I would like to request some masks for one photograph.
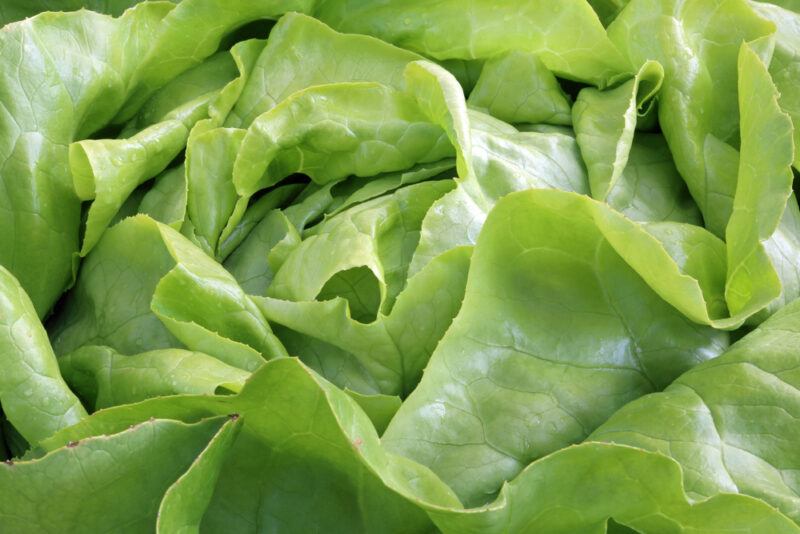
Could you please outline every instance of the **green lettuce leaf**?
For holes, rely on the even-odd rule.
[[[588,198],[560,191],[534,190],[507,195],[492,211],[480,235],[471,264],[464,301],[459,314],[436,349],[420,383],[392,420],[383,438],[389,449],[427,464],[452,487],[466,505],[481,505],[532,461],[581,440],[628,401],[663,388],[684,371],[721,353],[728,343],[725,333],[694,324],[662,299],[637,274],[594,227],[595,221],[577,206]],[[502,317],[503,321],[487,321],[485,317]]]
[[[117,405],[136,402],[152,397],[185,393],[214,395],[217,391],[238,392],[250,373],[225,364],[219,360],[205,354],[178,349],[167,349],[152,351],[130,356],[123,355],[108,347],[86,346],[59,358],[58,364],[65,380],[80,397],[94,410]]]
[[[591,8],[584,0],[565,0],[555,4],[546,0],[537,0],[519,4],[473,3],[468,10],[457,0],[442,1],[432,5],[421,0],[393,1],[370,3],[359,0],[321,0],[316,7],[313,15],[340,31],[368,34],[436,59],[486,59],[515,49],[536,54],[551,71],[563,77],[604,85],[611,79],[626,71],[627,67]],[[434,28],[430,21],[438,21]]]
[[[616,533],[800,533],[800,489],[795,371],[800,321],[800,206],[798,202],[800,20],[794,0],[531,0],[526,2],[383,0],[33,0],[0,4],[0,379],[0,529],[4,532],[271,532]]]
[[[251,371],[261,365],[264,359],[286,355],[285,351],[258,310],[227,271],[173,229],[142,215],[125,220],[108,231],[86,259],[75,287],[65,299],[64,306],[51,322],[50,329],[56,353],[65,354],[86,345],[106,345],[123,354],[135,354],[152,350],[185,346],[192,350],[209,354],[232,366]],[[217,313],[206,313],[212,309]]]
[[[116,19],[86,11],[67,13],[46,13],[6,27],[0,36],[0,72],[16,74],[0,78],[0,100],[4,101],[0,119],[0,180],[4,185],[0,198],[0,227],[15,229],[0,236],[0,263],[15,274],[32,299],[40,316],[44,316],[72,278],[80,228],[80,202],[74,191],[68,165],[68,144],[87,137],[108,124],[121,124],[133,117],[156,90],[215,52],[223,36],[241,24],[261,18],[273,18],[289,9],[306,10],[309,2],[263,2],[208,0],[187,0],[177,5],[166,2],[143,2]]]
[[[515,50],[487,60],[473,89],[469,94],[468,103],[471,107],[478,109],[509,123],[534,123],[571,124],[570,101],[559,85],[555,77],[535,54]]]
[[[718,358],[695,368],[680,377],[664,391],[632,402],[615,414],[589,437],[594,440],[624,444],[658,452],[673,458],[681,464],[687,493],[695,502],[723,493],[740,493],[757,497],[776,507],[797,522],[800,517],[800,485],[795,475],[800,461],[793,443],[797,442],[800,429],[797,418],[800,378],[797,373],[798,359],[797,347],[800,340],[800,301],[795,301],[778,312]]]
[[[511,192],[535,188],[554,188],[580,192],[588,191],[586,175],[574,138],[563,134],[519,132],[512,126],[476,111],[468,111],[461,89],[454,77],[442,68],[429,62],[414,62],[406,68],[406,77],[408,88],[430,120],[443,128],[456,150],[458,176],[455,189],[434,204],[423,222],[420,241],[410,267],[410,274],[416,273],[434,257],[454,247],[474,244],[486,216],[499,198]]]
[[[588,2],[597,13],[601,21],[606,25],[610,23],[629,2],[631,0],[588,0]]]
[[[644,222],[657,222],[670,221],[702,226],[702,217],[698,208],[676,168],[667,144],[662,134],[638,132],[635,136],[631,145],[626,165],[616,185],[604,199],[609,205],[632,220]]]
[[[633,79],[615,88],[603,91],[592,88],[586,88],[581,91],[572,110],[575,133],[583,158],[586,163],[591,193],[594,198],[604,201],[617,185],[625,169],[633,140],[638,115],[646,113],[662,84],[664,75],[663,67],[657,62],[647,61],[639,70]]]
[[[325,381],[294,359],[285,358],[269,362],[247,382],[241,393],[235,396],[188,396],[164,397],[97,412],[84,426],[76,426],[48,441],[47,448],[58,448],[83,436],[112,433],[149,417],[195,421],[216,415],[239,414],[242,427],[226,458],[201,525],[202,532],[252,531],[254,525],[262,525],[261,529],[279,528],[297,532],[317,529],[336,532],[372,531],[391,532],[433,531],[430,519],[414,500],[418,498],[443,506],[457,506],[458,502],[448,488],[424,467],[384,451],[371,422],[350,396]],[[296,499],[296,491],[303,491],[304,499]]]
[[[191,424],[162,420],[143,421],[130,429],[122,429],[110,436],[100,436],[72,442],[38,459],[0,464],[0,483],[4,496],[0,509],[0,521],[5,529],[22,534],[63,532],[65,525],[90,532],[114,531],[135,533],[153,529],[161,498],[170,486],[194,461],[217,431],[225,432],[227,416]]]
[[[786,9],[759,2],[752,2],[753,9],[761,16],[774,23],[776,27],[775,49],[769,64],[769,72],[780,94],[779,102],[783,110],[790,115],[795,126],[794,133],[794,167],[800,171],[800,130],[797,126],[800,122],[800,90],[794,80],[800,71],[800,14],[800,2],[792,0],[781,2],[771,2],[782,6]]]
[[[726,228],[726,240],[728,244],[728,280],[726,284],[725,297],[730,313],[755,313],[781,295],[783,288],[779,277],[763,243],[775,235],[792,192],[793,175],[791,169],[793,158],[792,123],[790,117],[781,111],[778,102],[778,93],[764,64],[753,49],[746,44],[741,47],[739,58],[739,94],[742,132],[738,179],[732,214]],[[785,301],[795,300],[800,294],[784,294]],[[800,259],[800,248],[792,253],[793,258]],[[796,212],[796,203],[790,202]]]
[[[46,11],[71,11],[84,9],[116,16],[122,15],[125,10],[145,0],[8,0],[0,6],[0,26],[12,22],[31,17]],[[181,0],[168,0],[177,3]]]
[[[253,71],[225,126],[240,128],[248,128],[258,116],[270,110],[294,93],[312,86],[346,82],[378,82],[397,89],[402,89],[403,69],[409,62],[421,59],[421,56],[371,37],[337,32],[316,19],[297,13],[290,13],[281,18],[270,33],[268,44],[254,64]]]
[[[3,370],[0,376],[0,404],[7,419],[29,443],[35,444],[59,430],[77,422],[86,416],[86,412],[78,399],[67,386],[59,371],[58,365],[46,332],[38,318],[31,301],[12,274],[0,265],[0,360]]]
[[[683,492],[680,464],[661,454],[622,445],[588,443],[564,449],[529,466],[518,478],[506,485],[498,499],[482,508],[464,509],[445,485],[423,466],[385,451],[368,419],[348,395],[332,386],[291,358],[271,361],[253,375],[239,395],[231,397],[178,396],[160,398],[98,412],[46,442],[47,450],[58,450],[71,441],[119,431],[152,417],[196,421],[218,414],[239,413],[242,426],[227,454],[199,529],[204,532],[226,532],[237,529],[304,531],[312,528],[333,532],[373,531],[390,532],[422,532],[437,529],[445,533],[570,532],[604,533],[609,516],[646,534],[658,534],[675,529],[722,534],[771,532],[796,534],[800,529],[789,519],[764,502],[745,495],[720,495],[699,503],[690,503]],[[184,513],[185,521],[197,521],[199,501],[206,501],[205,487]],[[198,465],[216,471],[214,467],[201,456]],[[304,499],[298,501],[296,492],[303,491]]]
[[[299,356],[311,367],[337,385],[365,394],[407,395],[415,387],[431,354],[460,307],[468,268],[470,249],[456,248],[436,258],[418,274],[410,279],[407,288],[399,295],[394,307],[388,314],[379,313],[368,325],[352,317],[350,301],[340,296],[327,301],[295,302],[270,298],[255,300],[268,319],[291,330],[277,329],[277,333],[290,352]]]
[[[296,92],[273,109],[259,116],[244,134],[233,166],[232,179],[239,197],[235,210],[228,224],[229,229],[238,222],[251,196],[258,191],[276,183],[292,173],[304,173],[317,183],[324,184],[339,180],[349,175],[368,176],[382,172],[406,169],[417,163],[434,162],[451,155],[452,150],[440,129],[426,119],[409,96],[384,85],[368,82],[353,82],[315,86]],[[228,236],[223,230],[222,239]]]
[[[155,179],[153,185],[143,196],[136,211],[146,215],[179,231],[186,220],[187,204],[187,186],[184,165],[166,170]]]
[[[212,439],[194,461],[190,467],[166,492],[159,506],[156,530],[158,534],[192,534],[198,532],[207,507],[213,495],[213,491],[228,454],[232,448],[242,424],[236,419],[226,423]]]
[[[667,140],[679,171],[703,214],[707,228],[718,236],[724,236],[727,222],[733,208],[733,198],[736,191],[735,153],[738,145],[739,117],[739,103],[737,99],[737,59],[742,41],[758,41],[759,50],[766,53],[768,42],[764,40],[774,32],[774,25],[757,16],[745,0],[728,1],[710,0],[687,1],[681,0],[632,0],[608,28],[608,35],[636,69],[649,60],[656,60],[664,67],[664,81],[659,95],[658,114],[660,126]]]

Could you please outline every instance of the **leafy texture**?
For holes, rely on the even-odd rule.
[[[664,79],[658,106],[659,123],[672,152],[676,165],[702,212],[707,226],[715,234],[722,236],[731,213],[736,189],[735,175],[737,135],[739,126],[737,92],[737,61],[741,41],[757,41],[773,32],[773,25],[757,16],[744,0],[731,1],[703,0],[691,3],[680,0],[633,0],[608,28],[609,37],[637,69],[648,60],[657,60],[664,68]],[[716,46],[704,46],[708,42],[713,42]]]
[[[432,121],[441,126],[456,149],[458,178],[456,189],[444,197],[432,207],[423,223],[420,242],[412,261],[410,273],[416,273],[435,256],[453,247],[473,244],[488,212],[499,198],[511,192],[533,188],[553,188],[584,192],[587,188],[585,172],[573,137],[557,134],[521,133],[509,125],[477,112],[468,112],[460,87],[455,79],[442,68],[427,62],[418,62],[407,66],[406,73],[407,84],[422,109]]]
[[[790,167],[793,157],[791,119],[778,108],[778,95],[761,60],[749,46],[745,45],[741,48],[739,59],[740,84],[739,89],[742,134],[738,184],[732,214],[726,230],[728,244],[728,282],[726,286],[726,301],[731,312],[735,314],[749,305],[759,309],[781,293],[781,283],[762,244],[775,233],[792,190],[793,175]],[[800,295],[791,295],[789,300]]]
[[[225,460],[234,443],[241,425],[236,415],[235,419],[225,424],[193,462],[191,466],[166,492],[158,510],[157,532],[167,534],[186,534],[198,532],[207,507],[213,494],[213,490]]]
[[[0,116],[0,179],[4,185],[0,199],[0,227],[14,230],[0,235],[0,262],[16,275],[42,317],[69,283],[73,272],[73,253],[77,251],[81,209],[68,168],[68,144],[84,138],[111,122],[119,123],[133,116],[154,91],[214,52],[225,33],[250,20],[277,16],[284,10],[306,8],[303,2],[253,3],[244,1],[188,0],[177,5],[164,2],[145,2],[116,19],[86,11],[46,14],[7,27],[0,35],[0,98],[4,103]]]
[[[182,74],[153,95],[129,126],[130,131],[140,130],[126,139],[104,140],[84,140],[70,145],[70,168],[76,193],[83,200],[93,199],[87,218],[81,254],[85,255],[97,242],[108,224],[124,202],[137,186],[161,172],[185,146],[190,130],[196,122],[207,117],[211,103],[218,98],[221,89],[236,73],[234,63],[229,53],[221,53]]]
[[[800,171],[800,129],[796,128],[800,120],[800,91],[797,87],[795,80],[800,70],[800,3],[783,2],[785,9],[767,4],[753,2],[753,7],[758,14],[774,23],[777,29],[775,43],[775,49],[769,67],[769,72],[780,94],[780,107],[791,116],[794,126],[794,140],[795,152],[794,167]],[[777,5],[782,2],[772,2]],[[794,12],[787,11],[792,8]]]
[[[131,356],[121,355],[109,347],[86,346],[60,358],[59,365],[65,379],[87,404],[94,409],[140,401],[151,397],[182,393],[213,394],[218,391],[238,392],[250,374],[204,354],[177,349],[158,350]]]
[[[633,79],[615,88],[602,92],[591,88],[583,89],[580,94],[573,109],[573,115],[576,137],[587,166],[590,188],[593,197],[604,201],[617,184],[626,166],[634,134],[638,114],[644,112],[661,86],[664,74],[661,65],[656,62],[649,61],[643,65]]]
[[[633,220],[645,222],[673,221],[700,225],[702,217],[696,204],[689,194],[685,184],[678,173],[667,145],[662,135],[653,133],[637,133],[631,146],[626,165],[616,187],[611,190],[605,200],[611,206]]]
[[[324,184],[352,175],[365,176],[407,168],[416,163],[437,161],[451,153],[440,129],[427,121],[408,96],[387,86],[368,82],[355,82],[316,86],[297,92],[272,110],[258,117],[243,136],[232,170],[232,179],[239,197],[236,209],[229,224],[235,224],[246,206],[249,198],[259,190],[274,184],[291,173],[302,172],[319,184]],[[301,129],[294,128],[295,124],[303,124]]]
[[[253,68],[253,74],[248,81],[227,122],[228,127],[249,127],[259,115],[270,110],[295,92],[313,86],[341,82],[378,82],[398,89],[402,89],[402,72],[407,63],[422,58],[418,55],[367,36],[338,33],[316,19],[293,12],[282,18],[271,31],[268,45],[259,56]]]
[[[508,195],[494,208],[477,242],[461,311],[434,353],[422,381],[392,421],[383,439],[389,448],[428,465],[450,485],[467,505],[481,504],[533,460],[583,439],[628,400],[661,389],[685,370],[722,352],[727,337],[710,329],[694,325],[658,297],[592,227],[594,222],[569,205],[582,199],[574,194],[541,190]],[[501,321],[485,321],[485,316],[502,317]]]
[[[488,60],[484,65],[482,72],[469,96],[468,103],[473,107],[484,110],[493,116],[510,123],[539,123],[570,124],[570,104],[554,75],[544,65],[536,54],[513,51]]]
[[[521,50],[537,54],[549,69],[566,77],[601,84],[623,71],[625,66],[618,52],[608,39],[594,12],[585,1],[569,0],[554,4],[545,0],[530,1],[523,5],[476,2],[466,9],[456,0],[443,1],[431,6],[422,1],[368,3],[357,0],[323,0],[315,10],[315,16],[341,31],[373,35],[402,47],[414,50],[436,59],[484,59],[512,50]],[[436,27],[431,27],[430,20],[442,21]]]
[[[32,303],[11,273],[0,266],[0,359],[3,369],[0,385],[0,404],[5,415],[8,419],[28,442],[35,444],[62,428],[72,425],[86,415],[84,408],[61,377],[56,359],[45,331],[37,316]]]
[[[65,443],[94,434],[113,432],[151,416],[194,420],[218,413],[238,412],[242,421],[241,430],[223,462],[211,501],[201,524],[201,531],[226,532],[233,528],[250,529],[254,524],[294,531],[316,528],[333,532],[372,531],[390,532],[431,531],[434,525],[444,533],[473,532],[604,532],[609,516],[646,534],[659,534],[667,526],[713,533],[758,532],[794,533],[800,530],[788,519],[760,500],[740,495],[723,495],[692,505],[682,491],[679,464],[663,455],[621,445],[590,443],[568,448],[531,465],[490,504],[478,509],[463,509],[446,486],[424,467],[384,451],[369,421],[350,397],[315,376],[295,360],[283,359],[266,363],[236,397],[169,397],[99,412],[82,423],[58,434],[45,445],[59,452]],[[171,493],[198,469],[216,470],[206,451]],[[187,523],[197,516],[192,507],[206,496],[199,492],[178,518]],[[298,487],[305,488],[307,499],[296,500]],[[306,511],[313,505],[314,514],[292,512]],[[563,513],[579,509],[586,513]]]
[[[53,321],[52,332],[56,351],[63,354],[86,345],[106,345],[124,354],[135,354],[146,351],[184,345],[189,348],[212,355],[226,363],[247,370],[256,369],[265,359],[286,354],[257,309],[241,290],[229,273],[172,229],[144,216],[124,220],[108,232],[88,257],[76,286],[61,312]],[[216,314],[203,313],[212,306]],[[129,243],[138,243],[135,249]]]
[[[758,497],[778,508],[796,521],[800,515],[800,501],[796,476],[798,459],[793,446],[800,431],[796,416],[798,398],[797,347],[800,340],[800,301],[787,306],[756,330],[734,345],[723,355],[684,374],[663,392],[636,401],[622,409],[591,435],[591,439],[625,444],[656,451],[676,459],[682,465],[687,493],[697,500],[723,493],[741,493]]]
[[[38,14],[45,11],[69,11],[84,8],[94,11],[119,16],[127,9],[134,6],[144,0],[9,0],[0,7],[0,26]]]
[[[733,0],[290,0],[7,0],[0,2],[0,471],[0,532],[333,533],[555,534],[800,533],[797,374],[800,339],[800,206],[798,202],[800,20],[796,1]]]
[[[313,368],[338,385],[366,394],[382,393],[391,395],[408,394],[416,385],[431,354],[460,307],[469,263],[470,249],[460,247],[438,257],[411,279],[389,313],[380,312],[367,324],[353,317],[353,302],[340,295],[326,301],[296,302],[271,298],[255,300],[269,320],[287,327],[292,331],[279,330],[278,334],[291,353],[299,355]]]
[[[75,530],[134,532],[152,531],[160,498],[169,487],[191,464],[227,418],[218,418],[189,425],[175,421],[156,420],[143,422],[115,434],[73,442],[39,459],[0,465],[0,486],[5,497],[0,505],[0,521],[8,531],[23,533],[62,533],[66,524]],[[42,507],[41,502],[48,502],[49,506]],[[55,476],[61,483],[53,484]]]
[[[62,447],[63,440],[74,441],[78,436],[112,432],[149,416],[195,420],[218,414],[238,413],[242,421],[241,430],[225,460],[201,526],[202,531],[217,532],[253,529],[252,525],[278,526],[289,531],[316,529],[340,532],[367,531],[401,532],[430,530],[432,526],[425,512],[403,496],[415,496],[445,506],[458,504],[451,492],[424,467],[384,451],[369,420],[348,395],[323,380],[293,359],[281,359],[269,363],[253,376],[239,395],[226,397],[183,396],[161,398],[99,412],[85,425],[59,435],[49,442],[47,447]],[[307,488],[307,499],[295,501],[296,488]],[[312,509],[314,514],[297,512]]]

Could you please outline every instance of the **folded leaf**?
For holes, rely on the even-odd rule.
[[[58,363],[65,380],[94,410],[117,405],[136,402],[152,397],[184,393],[213,395],[220,389],[230,392],[239,392],[250,373],[223,363],[217,359],[201,353],[177,349],[157,350],[129,356],[120,354],[109,347],[86,346],[59,358]]]
[[[59,430],[80,421],[87,413],[78,399],[67,386],[59,371],[57,362],[46,333],[36,314],[32,303],[12,274],[0,265],[0,364],[2,368],[0,375],[0,404],[6,417],[29,443],[35,444]]]
[[[228,258],[223,265],[234,276],[241,286],[248,294],[262,296],[266,295],[267,291],[280,267],[292,250],[300,244],[301,238],[297,229],[281,210],[274,210],[262,219]]]
[[[215,52],[224,34],[249,21],[278,15],[287,10],[305,10],[309,1],[251,3],[247,0],[186,0],[177,5],[166,2],[143,2],[116,19],[86,11],[70,13],[46,13],[9,26],[0,35],[0,100],[5,104],[0,119],[0,180],[4,185],[0,199],[0,227],[16,229],[0,236],[0,263],[13,272],[30,296],[40,316],[44,316],[72,278],[80,228],[80,203],[74,192],[68,164],[68,144],[85,138],[110,123],[121,124],[133,117],[156,90]]]
[[[534,123],[571,124],[570,103],[554,76],[535,54],[516,51],[512,51],[506,54],[489,59],[485,64],[474,88],[469,95],[468,103],[471,107],[485,111],[491,115],[510,123]]]
[[[378,82],[397,89],[402,89],[404,68],[408,62],[423,59],[415,53],[395,47],[375,38],[362,35],[338,33],[316,19],[296,13],[288,13],[271,30],[268,44],[255,63],[252,75],[246,84],[226,124],[231,127],[248,128],[260,114],[270,110],[293,93],[312,86],[343,82]]]
[[[561,76],[601,85],[626,70],[626,65],[610,41],[592,8],[584,0],[564,0],[555,4],[546,0],[536,0],[521,4],[500,4],[482,1],[472,3],[468,10],[457,0],[442,1],[432,5],[422,0],[367,3],[360,0],[326,0],[319,3],[314,12],[315,16],[340,31],[368,34],[436,59],[485,59],[512,50],[520,50],[537,54],[550,70]]]
[[[85,8],[94,11],[119,16],[125,10],[143,1],[144,0],[8,0],[0,6],[0,26],[12,22],[30,17],[45,11],[70,11]]]
[[[632,0],[608,28],[608,36],[636,69],[649,60],[658,61],[664,68],[664,78],[659,97],[658,114],[660,125],[670,147],[678,169],[703,214],[707,228],[718,236],[725,236],[725,227],[731,213],[736,189],[735,171],[731,172],[731,158],[735,158],[739,127],[739,108],[737,98],[737,59],[742,41],[756,41],[773,33],[774,26],[757,15],[745,0],[726,1],[716,0]],[[767,49],[767,42],[761,39],[760,50]]]
[[[74,441],[39,459],[0,464],[0,484],[4,497],[0,506],[0,522],[7,531],[23,534],[34,534],[63,532],[66,525],[92,532],[112,531],[130,533],[152,531],[161,498],[169,487],[192,463],[217,431],[224,432],[225,416],[193,424],[162,420],[146,420],[129,429],[121,429],[114,435]]]
[[[158,510],[157,529],[158,534],[190,534],[199,532],[200,525],[213,493],[218,478],[241,427],[241,421],[236,419],[226,423],[211,440],[208,445],[198,456],[187,471],[167,490]]]
[[[292,330],[276,329],[277,333],[291,354],[299,356],[311,367],[336,384],[364,394],[406,395],[414,389],[432,352],[450,325],[461,304],[471,250],[463,247],[454,249],[436,258],[408,282],[407,286],[399,295],[391,311],[378,313],[368,324],[353,317],[354,302],[341,296],[325,301],[302,299],[298,302],[273,298],[254,299],[267,319]],[[283,268],[292,268],[287,261]]]
[[[447,506],[457,506],[457,501],[448,488],[424,467],[384,451],[370,421],[350,396],[331,385],[293,359],[271,361],[249,380],[240,395],[219,397],[193,396],[165,397],[97,412],[85,425],[75,427],[49,441],[48,448],[58,447],[62,440],[75,441],[78,437],[111,432],[150,417],[196,420],[219,414],[237,413],[242,421],[242,428],[227,456],[201,525],[202,532],[229,532],[233,530],[252,530],[254,523],[262,529],[280,528],[295,532],[317,529],[336,532],[372,531],[391,532],[431,531],[433,527],[424,510],[420,509],[415,499]],[[304,499],[296,499],[297,491],[303,491]]]
[[[628,3],[630,0],[590,0],[588,2],[597,13],[601,21],[606,25],[610,23]]]
[[[445,533],[557,532],[603,533],[609,516],[645,534],[658,534],[675,529],[722,534],[773,532],[779,534],[800,532],[793,522],[762,501],[744,495],[722,495],[692,505],[681,488],[681,471],[678,463],[664,455],[621,445],[590,443],[568,448],[535,463],[505,487],[499,499],[479,509],[463,509],[449,490],[426,469],[407,459],[385,452],[369,422],[353,400],[290,358],[269,362],[255,374],[238,396],[215,398],[192,396],[168,397],[101,411],[48,441],[48,449],[96,434],[113,432],[152,416],[196,420],[215,414],[239,413],[243,426],[228,453],[200,527],[203,532],[228,532],[232,529],[285,530],[416,532],[438,529]],[[305,498],[298,501],[296,491],[303,491]],[[191,506],[206,498],[202,492]]]
[[[70,149],[70,164],[76,191],[83,200],[94,199],[89,209],[81,254],[85,256],[96,244],[124,202],[139,185],[161,173],[183,148],[189,133],[189,126],[178,120],[168,120],[150,127],[129,139],[109,140],[87,140],[71,144]]]
[[[106,345],[123,354],[131,354],[184,345],[192,350],[209,354],[232,366],[251,371],[261,365],[264,359],[286,354],[257,309],[224,269],[174,230],[145,216],[138,216],[126,220],[109,230],[87,258],[76,285],[51,323],[51,334],[57,353],[65,354],[85,345]],[[216,313],[205,313],[212,308]]]
[[[776,27],[775,49],[768,66],[770,74],[780,95],[779,102],[782,109],[791,116],[794,126],[794,167],[800,171],[800,89],[795,81],[800,68],[800,3],[795,0],[789,0],[782,2],[771,2],[771,4],[783,5],[785,9],[761,2],[752,2],[751,5],[758,15],[774,23]],[[794,12],[787,11],[792,8]]]
[[[187,185],[185,175],[185,169],[182,165],[167,170],[156,178],[153,185],[142,198],[137,209],[139,213],[145,214],[179,231],[185,220],[187,208]]]
[[[695,368],[679,378],[663,392],[638,400],[624,407],[593,433],[589,439],[630,445],[658,452],[676,459],[682,466],[686,491],[696,501],[724,493],[741,493],[757,497],[776,507],[796,521],[800,518],[800,484],[796,476],[800,460],[794,445],[800,436],[797,414],[800,407],[800,376],[797,372],[800,337],[800,300],[784,308],[716,359]]]
[[[295,93],[270,111],[259,116],[244,135],[233,168],[233,182],[240,198],[227,228],[237,223],[250,197],[258,191],[276,183],[292,173],[305,173],[316,183],[324,184],[341,179],[349,175],[368,176],[383,172],[405,169],[417,163],[439,161],[453,152],[437,126],[428,122],[410,97],[389,87],[375,83],[359,82],[316,86]],[[222,239],[228,236],[223,232]]]
[[[475,111],[467,111],[461,89],[455,79],[442,68],[428,62],[414,62],[406,68],[407,87],[430,120],[444,129],[456,150],[458,176],[456,189],[443,197],[429,211],[423,223],[420,241],[410,267],[410,274],[418,272],[426,263],[439,254],[456,246],[473,245],[488,213],[499,198],[511,192],[533,188],[555,188],[581,192],[588,190],[585,171],[574,138],[560,134],[544,133],[520,133],[512,126]]]
[[[303,184],[288,184],[273,189],[259,198],[249,206],[243,217],[230,233],[226,239],[220,243],[218,247],[221,258],[226,259],[246,240],[265,217],[275,209],[283,206],[296,198],[303,188]]]
[[[383,433],[391,420],[401,405],[402,401],[399,396],[392,396],[379,394],[367,395],[350,390],[345,388],[345,392],[356,401],[359,406],[370,419],[375,427],[376,431],[379,435]]]
[[[790,117],[781,111],[778,104],[778,94],[765,65],[750,46],[743,44],[739,56],[739,93],[741,121],[741,149],[738,178],[733,210],[725,232],[728,245],[728,279],[725,292],[726,302],[731,313],[754,313],[772,302],[782,291],[781,281],[763,245],[776,231],[792,191],[793,175],[791,169],[793,158],[792,123]],[[800,295],[786,295],[789,301]],[[793,256],[800,259],[800,248]]]
[[[607,203],[630,219],[643,222],[654,222],[669,221],[687,223],[698,226],[702,226],[702,217],[698,208],[676,168],[668,147],[662,135],[653,133],[637,133],[630,148],[627,163],[617,184],[609,193],[605,199]]]
[[[457,317],[434,352],[419,385],[403,404],[384,435],[383,442],[391,450],[424,463],[445,480],[467,505],[482,505],[532,461],[583,439],[628,401],[663,388],[684,371],[719,354],[728,345],[725,333],[694,324],[662,299],[641,278],[594,227],[595,221],[577,206],[590,201],[584,196],[552,190],[534,190],[510,194],[500,200],[483,227],[472,259],[464,301]]]
[[[586,88],[581,91],[572,110],[576,138],[587,166],[590,187],[593,198],[605,200],[618,183],[626,166],[632,143],[638,115],[645,112],[660,88],[664,75],[663,67],[658,62],[648,61],[639,70],[633,79],[615,88],[602,91],[592,88]]]

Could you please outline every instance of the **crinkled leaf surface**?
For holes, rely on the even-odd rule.
[[[292,330],[277,329],[278,335],[292,354],[298,355],[310,366],[336,384],[364,394],[406,395],[414,388],[431,354],[460,307],[469,263],[470,249],[464,247],[452,250],[436,258],[411,279],[388,315],[380,311],[373,321],[367,324],[352,318],[352,305],[341,296],[325,301],[294,301],[271,298],[255,300],[267,319]]]
[[[542,62],[536,54],[515,50],[486,61],[475,86],[469,95],[468,104],[474,108],[484,110],[491,115],[509,123],[536,123],[571,124],[570,102],[559,85],[555,77]]]
[[[0,458],[13,460],[0,466],[0,532],[200,532],[689,533],[762,534],[800,531],[794,401],[800,264],[800,210],[796,190],[798,19],[793,2],[760,3],[743,0],[400,1],[396,0],[185,0],[181,2],[89,1],[84,5],[104,12],[45,13],[0,29],[0,360]],[[49,9],[76,10],[80,1],[8,0],[0,5],[0,23]]]

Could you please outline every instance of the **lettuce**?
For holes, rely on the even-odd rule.
[[[796,198],[800,155],[800,5],[734,0],[399,1],[395,0],[7,1],[0,5],[0,455],[0,532],[197,532],[598,533],[800,533],[800,207]]]

